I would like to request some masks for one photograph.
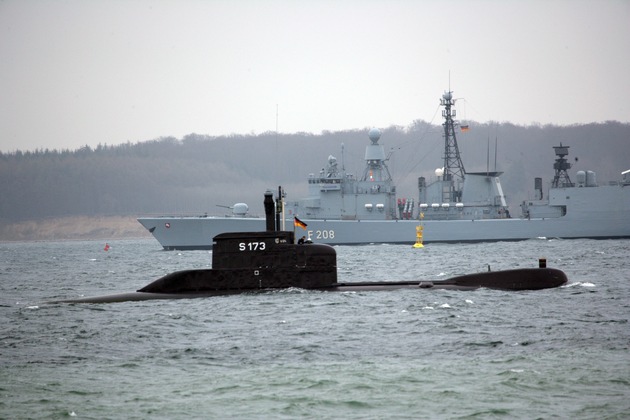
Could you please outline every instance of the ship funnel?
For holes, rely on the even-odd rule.
[[[274,204],[273,197],[273,193],[270,191],[266,191],[264,195],[264,204],[266,220],[266,231],[275,231]]]

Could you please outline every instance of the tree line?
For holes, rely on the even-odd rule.
[[[111,145],[85,146],[76,150],[41,150],[0,153],[0,219],[10,222],[79,215],[222,214],[229,211],[223,207],[246,201],[252,213],[262,214],[263,191],[282,185],[293,200],[307,196],[307,178],[310,173],[318,173],[325,165],[330,154],[347,170],[359,177],[363,172],[365,147],[369,142],[367,128],[336,132],[281,134],[271,132],[255,135],[212,136],[191,134],[179,139],[167,137],[142,142]],[[507,123],[469,123],[470,131],[456,133],[466,171],[497,170],[505,172],[501,179],[513,214],[518,214],[518,204],[533,191],[533,178],[540,175],[547,182],[553,177],[553,145],[570,145],[569,159],[575,164],[573,169],[594,170],[600,183],[619,179],[619,172],[630,168],[630,123],[609,122],[567,126],[540,125],[518,126]],[[380,141],[389,157],[388,164],[397,187],[399,197],[417,197],[417,180],[419,176],[432,177],[435,169],[442,166],[444,147],[441,126],[419,120],[406,127],[391,126],[383,129]]]

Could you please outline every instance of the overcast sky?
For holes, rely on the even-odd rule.
[[[181,137],[190,133],[215,135],[260,133],[278,128],[282,133],[330,131],[396,125],[407,126],[417,119],[439,123],[438,100],[450,84],[458,103],[458,118],[484,122],[488,120],[526,125],[533,123],[565,125],[613,120],[630,122],[630,1],[528,0],[482,1],[308,0],[88,1],[0,0],[0,151],[78,148],[84,145],[131,143],[167,136]]]

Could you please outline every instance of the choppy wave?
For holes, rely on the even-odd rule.
[[[499,417],[522,418],[623,418],[630,410],[630,368],[628,363],[630,303],[630,241],[555,240],[476,244],[430,244],[420,251],[405,245],[336,246],[341,281],[436,279],[477,271],[536,266],[539,257],[568,274],[570,282],[561,288],[529,292],[421,290],[333,293],[289,289],[277,292],[186,300],[135,302],[104,305],[41,304],[49,300],[132,291],[169,272],[187,268],[206,268],[209,263],[208,252],[163,252],[153,240],[113,242],[106,254],[100,242],[26,243],[0,244],[0,315],[4,321],[0,334],[0,417],[7,418],[192,418],[476,418]]]

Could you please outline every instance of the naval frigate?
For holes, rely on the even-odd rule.
[[[453,91],[446,91],[441,98],[444,146],[443,167],[436,170],[433,179],[418,178],[418,200],[397,198],[395,186],[388,167],[384,148],[379,142],[381,134],[379,129],[370,130],[368,136],[370,141],[365,150],[365,168],[360,178],[348,173],[335,157],[329,156],[326,166],[319,173],[308,176],[308,196],[300,200],[285,202],[279,209],[279,219],[300,230],[296,235],[308,241],[329,244],[411,243],[418,242],[418,231],[422,234],[424,243],[449,242],[515,241],[536,238],[617,238],[630,237],[630,171],[622,172],[622,180],[599,186],[594,171],[577,171],[575,183],[569,176],[571,165],[567,159],[569,146],[555,146],[554,179],[547,191],[543,191],[542,178],[534,178],[534,198],[520,203],[521,215],[510,215],[500,180],[501,171],[466,172],[457,143]],[[212,249],[213,237],[223,232],[242,232],[264,230],[264,217],[249,217],[246,203],[234,204],[232,216],[175,216],[141,217],[137,220],[168,250]],[[283,191],[279,189],[278,200],[283,201]]]

